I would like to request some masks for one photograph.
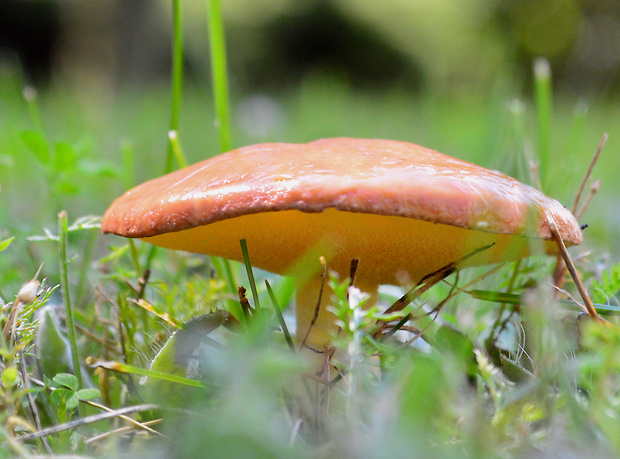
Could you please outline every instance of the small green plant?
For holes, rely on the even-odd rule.
[[[593,280],[591,289],[592,293],[593,301],[598,303],[607,304],[614,302],[613,297],[617,303],[618,295],[620,291],[620,263],[613,265],[602,273],[601,281]]]
[[[94,388],[86,388],[80,389],[78,379],[75,375],[66,373],[59,373],[50,380],[46,381],[48,387],[52,387],[50,394],[50,399],[57,409],[56,414],[60,423],[66,422],[70,418],[70,414],[76,409],[80,401],[91,401],[101,396],[100,391]]]
[[[24,91],[24,97],[30,110],[31,118],[34,128],[22,130],[18,135],[35,159],[44,170],[45,182],[49,187],[49,194],[54,205],[58,207],[63,197],[74,195],[80,192],[80,184],[84,184],[84,177],[90,178],[99,177],[113,177],[118,176],[118,170],[113,164],[100,160],[89,159],[91,147],[88,142],[84,141],[73,143],[66,141],[50,141],[45,132],[38,105],[38,96],[36,90],[28,86]]]

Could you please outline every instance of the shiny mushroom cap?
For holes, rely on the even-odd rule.
[[[554,251],[547,215],[553,218],[564,241],[569,245],[582,243],[581,230],[573,215],[557,201],[507,175],[456,159],[414,144],[388,140],[337,138],[320,140],[305,144],[269,143],[240,148],[145,183],[127,192],[113,203],[103,217],[102,231],[144,240],[163,247],[242,260],[239,239],[247,239],[253,265],[276,273],[289,274],[306,254],[325,255],[330,268],[346,275],[352,257],[361,260],[357,279],[374,284],[415,281],[481,247],[494,243],[492,248],[468,259],[467,264],[476,265],[518,259],[534,252]]]
[[[416,283],[426,275],[455,262],[461,267],[514,260],[536,253],[554,252],[548,219],[552,218],[562,239],[569,245],[581,243],[582,237],[580,227],[571,213],[558,202],[504,174],[474,165],[413,144],[395,141],[336,138],[301,144],[261,144],[234,150],[143,184],[129,191],[115,201],[102,218],[102,231],[144,240],[163,247],[242,260],[239,240],[246,239],[253,265],[275,273],[292,275],[297,281],[297,338],[307,346],[321,352],[335,330],[335,317],[325,309],[325,293],[317,317],[314,317],[321,282],[319,256],[323,256],[331,269],[346,277],[352,258],[360,261],[355,283],[376,302],[378,284]],[[462,262],[463,257],[473,252],[477,253]]]

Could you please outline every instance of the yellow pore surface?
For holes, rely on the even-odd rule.
[[[307,213],[291,210],[246,215],[186,230],[145,238],[143,240],[162,247],[223,257],[228,259],[242,261],[242,254],[239,241],[246,238],[252,265],[279,274],[308,277],[320,271],[319,256],[324,256],[329,268],[347,277],[352,257],[360,260],[358,279],[365,282],[381,284],[399,284],[418,281],[425,275],[458,260],[477,249],[494,243],[493,247],[470,258],[463,266],[480,265],[515,260],[534,253],[543,253],[552,249],[552,242],[522,237],[478,231],[402,217],[348,212],[329,209],[320,213]]]

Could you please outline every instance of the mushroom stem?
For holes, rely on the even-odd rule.
[[[323,281],[321,276],[317,276],[310,279],[296,280],[296,307],[297,329],[296,335],[298,344],[318,352],[323,352],[325,345],[329,343],[338,329],[335,315],[327,309],[332,303],[333,291],[326,280],[321,294],[321,285]],[[364,309],[369,308],[376,304],[378,296],[378,285],[357,280],[355,284],[361,291],[370,294],[370,298],[364,303]]]

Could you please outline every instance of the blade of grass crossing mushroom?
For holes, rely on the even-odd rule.
[[[216,113],[216,125],[219,133],[220,145],[220,151],[225,152],[231,150],[230,117],[228,87],[227,73],[226,52],[224,30],[220,2],[219,0],[207,0],[207,6],[210,52],[213,90]]]
[[[187,162],[181,146],[177,130],[170,130],[168,133],[169,143],[172,149],[174,157],[175,157],[180,168],[184,168],[187,166]]]
[[[569,255],[565,245],[559,233],[555,222],[552,216],[548,212],[546,216],[550,228],[551,234],[559,249],[568,270],[584,303],[586,309],[591,318],[598,321],[601,320],[596,311],[589,297],[578,273]]]
[[[230,117],[225,41],[224,30],[219,0],[207,0],[207,7],[210,49],[213,92],[216,111],[216,125],[219,133],[221,153],[227,151],[231,148]],[[221,277],[226,279],[231,291],[234,292],[236,285],[229,260],[213,257],[213,263]],[[248,271],[256,308],[259,308],[259,301],[251,267]],[[247,246],[245,251],[247,255]]]
[[[456,262],[447,265],[427,275],[421,280],[411,289],[384,312],[387,314],[401,310],[410,303],[433,286],[441,281],[453,273],[458,269],[458,264],[479,253],[492,247],[493,244],[476,249]]]
[[[269,282],[265,280],[266,287],[268,291],[274,310],[279,322],[288,345],[291,350],[295,352],[295,347],[287,326],[282,314],[281,310],[276,297],[273,291]]]
[[[322,255],[319,259],[322,266],[321,282],[318,296],[313,316],[309,326],[299,348],[302,349],[306,347],[306,343],[315,324],[318,318],[320,310],[323,294],[327,280],[327,263],[324,257]],[[321,348],[320,352],[324,351]]]
[[[171,81],[171,88],[172,98],[169,131],[179,132],[181,104],[183,87],[183,34],[182,15],[181,0],[172,0],[173,30],[172,76]],[[173,167],[173,158],[175,154],[175,146],[171,137],[169,141],[165,167],[165,173],[171,172]],[[180,162],[179,163],[180,167],[183,167]]]
[[[501,306],[491,330],[498,330],[498,326],[500,331],[506,327],[508,322],[518,307],[518,305],[514,306],[512,310],[507,317],[503,318],[507,303],[501,302]],[[514,265],[511,276],[509,280],[508,285],[506,289],[506,293],[510,294],[513,290],[517,277],[520,272],[521,264],[522,260],[518,260]],[[487,343],[492,343],[497,335],[498,337],[500,333],[490,333],[487,339]]]
[[[255,304],[255,309],[260,309],[260,302],[255,281],[246,240],[242,239],[240,242],[242,253],[247,274]]]
[[[445,280],[448,276],[458,270],[458,264],[470,257],[485,250],[489,249],[492,245],[479,248],[468,254],[456,263],[452,263],[426,276],[406,293],[389,307],[383,314],[389,314],[400,311],[425,292],[438,283]],[[452,285],[450,293],[443,302],[447,302],[457,294],[478,282],[501,268],[501,266],[497,266],[477,277],[463,288],[457,288],[456,284]],[[412,314],[408,314],[386,333],[387,336],[393,334],[405,325],[407,321],[413,318]],[[370,334],[375,337],[380,336],[391,321],[384,321]]]
[[[455,285],[454,285],[446,298],[443,299],[434,309],[435,314],[429,322],[424,327],[414,334],[413,338],[411,338],[403,343],[403,347],[409,346],[423,335],[435,322],[444,306],[452,297],[455,289]]]
[[[220,142],[220,151],[225,152],[231,149],[230,117],[225,39],[224,28],[219,0],[207,0],[207,6],[210,52],[210,57],[212,73],[212,88],[216,112],[216,126],[218,130]],[[226,278],[232,293],[236,290],[229,260],[221,259],[218,262],[226,273]],[[256,305],[258,308],[258,298],[255,296]]]
[[[600,183],[598,180],[591,185],[590,192],[582,206],[579,209],[579,204],[582,194],[603,149],[609,135],[605,132],[602,137],[593,156],[585,175],[578,190],[573,203],[572,212],[578,220],[579,220],[587,208],[595,194],[599,191]],[[556,261],[556,266],[553,277],[554,281],[554,285],[560,288],[563,286],[565,276],[567,269],[565,264],[562,258],[562,254],[558,254]]]
[[[349,279],[350,279],[350,286],[354,286],[355,284],[358,269],[359,265],[359,259],[355,258],[351,260]],[[347,294],[348,296],[348,291]]]
[[[453,273],[456,269],[453,263],[433,273],[426,276],[411,289],[389,307],[383,314],[390,314],[401,311],[408,305],[429,289]],[[373,332],[373,336],[380,336],[383,331],[389,324],[389,322],[384,322]],[[406,316],[406,320],[402,319],[397,325],[400,329],[406,322],[406,321],[411,319],[411,313]]]
[[[447,298],[450,299],[462,292],[466,292],[467,289],[488,277],[501,269],[503,267],[500,264],[483,273],[467,283],[464,287],[457,287],[456,283],[452,284],[448,282],[444,278],[443,282],[453,287],[452,292]]]
[[[502,265],[498,265],[487,271],[470,281],[464,287],[458,287],[456,283],[453,284],[449,283],[447,284],[451,286],[451,290],[447,297],[442,302],[447,302],[461,292],[469,292],[467,289],[494,273],[501,269]],[[403,327],[409,320],[418,318],[422,316],[414,317],[412,313],[409,313],[398,322],[395,326],[391,328],[382,335],[385,337],[390,336]],[[438,306],[431,311],[424,314],[425,315],[429,315],[436,311]],[[376,336],[377,332],[373,332],[373,336]],[[447,283],[446,278],[443,279],[443,281]],[[390,325],[387,321],[385,325]]]
[[[395,326],[391,328],[383,334],[383,338],[386,338],[394,334],[398,331],[412,318],[412,315],[413,314],[409,313],[401,319]]]

